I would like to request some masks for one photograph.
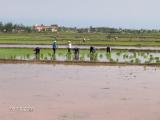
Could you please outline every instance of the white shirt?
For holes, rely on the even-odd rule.
[[[68,48],[72,48],[72,44],[70,42],[68,45]]]

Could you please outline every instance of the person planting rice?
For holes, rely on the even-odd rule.
[[[107,53],[110,53],[111,51],[110,45],[109,47],[108,45],[106,49]]]
[[[55,40],[52,45],[52,49],[54,54],[56,53],[57,45]]]
[[[39,59],[40,49],[41,48],[37,47],[33,50],[35,51],[36,59]]]
[[[90,49],[90,54],[92,54],[96,52],[96,51],[95,47],[91,46]]]
[[[96,48],[92,46],[90,48],[90,61],[91,61],[95,60],[96,56],[95,57],[96,53],[95,55],[96,49]]]
[[[41,48],[37,47],[34,49],[35,53],[36,56],[40,54],[40,49]]]
[[[72,52],[71,51],[72,46],[71,41],[68,41],[68,53]]]
[[[79,48],[75,48],[73,49],[74,51],[75,60],[79,60]]]

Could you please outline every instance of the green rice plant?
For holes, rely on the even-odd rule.
[[[119,61],[118,57],[116,60],[117,64]]]
[[[16,59],[16,55],[12,55],[12,57],[11,55],[9,59]],[[7,56],[6,59],[8,59]]]
[[[146,59],[149,57],[146,55],[143,56],[145,60]]]
[[[20,58],[22,61],[24,57],[22,56],[20,56]]]
[[[97,58],[98,54],[96,53],[91,53],[90,56],[90,61],[97,61]]]
[[[132,59],[135,57],[133,55],[128,55],[130,56],[127,58]]]
[[[144,56],[146,54],[143,52],[141,52],[141,56]]]
[[[47,55],[46,57],[45,55],[44,60],[48,60]]]
[[[53,55],[49,52],[48,51],[48,56],[51,57]]]
[[[103,54],[101,54],[98,56],[102,59],[103,58]]]
[[[160,58],[159,57],[155,57],[155,60],[158,61],[160,60]]]
[[[51,59],[51,60],[55,61],[56,59],[56,54],[52,54]]]
[[[141,56],[141,52],[137,52],[138,56]]]
[[[130,62],[131,63],[133,64],[134,62],[133,58]]]
[[[111,59],[112,55],[111,53],[107,53],[106,56],[106,57],[108,60]]]
[[[84,61],[84,55],[83,55],[81,56],[80,57],[80,61]]]
[[[13,58],[16,59],[16,55],[14,55]]]
[[[90,58],[90,54],[87,54],[87,57]]]
[[[149,60],[152,61],[154,60],[153,54],[152,56],[151,54]]]
[[[127,59],[129,57],[127,53],[126,56]]]
[[[10,56],[10,59],[14,59],[14,57],[12,56]]]
[[[137,64],[141,63],[140,59],[136,58],[135,61],[136,65]]]
[[[127,53],[123,55],[123,59],[125,59],[129,57]]]
[[[114,61],[111,57],[109,61],[111,62],[115,62]]]
[[[151,61],[149,58],[148,63],[152,63],[152,59]]]
[[[123,59],[125,59],[125,53],[123,56]]]
[[[98,54],[96,53],[94,53],[94,61],[97,61]]]
[[[160,61],[158,60],[156,60],[155,63],[160,63]]]
[[[149,61],[145,61],[145,64],[150,64],[152,62]]]
[[[155,59],[154,57],[155,63],[159,63],[160,62],[160,58],[159,57],[155,57]]]
[[[64,53],[60,52],[59,51],[58,56],[63,56]],[[70,52],[69,54],[71,54]]]
[[[72,54],[71,53],[67,53],[66,55],[67,61],[71,61],[72,59]]]
[[[30,54],[28,54],[26,56],[28,60],[30,58]]]
[[[135,51],[133,54],[134,58],[136,58],[137,57],[137,53]]]
[[[43,59],[44,58],[44,54],[42,54],[44,53],[40,54],[40,58]]]
[[[119,56],[121,55],[121,52],[117,52],[116,55]]]

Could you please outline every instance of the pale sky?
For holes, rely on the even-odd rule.
[[[156,29],[160,29],[160,0],[0,0],[0,21],[5,22],[21,23],[26,25],[41,24],[41,23],[46,24],[55,24],[75,27],[73,26],[80,27],[97,26],[101,27],[102,26],[108,27],[125,28],[141,28]]]

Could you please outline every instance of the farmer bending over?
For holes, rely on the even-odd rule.
[[[72,52],[71,51],[72,46],[71,41],[68,41],[68,53]]]
[[[74,48],[73,51],[74,49],[75,60],[79,60],[79,48]]]
[[[52,49],[54,54],[56,53],[57,45],[55,40],[52,45]]]
[[[37,47],[34,49],[35,53],[36,56],[40,54],[40,49],[41,48]]]
[[[109,47],[108,45],[106,49],[107,53],[110,53],[111,51],[110,45]]]
[[[91,46],[90,49],[90,54],[93,53],[97,52],[96,51],[95,47]]]

